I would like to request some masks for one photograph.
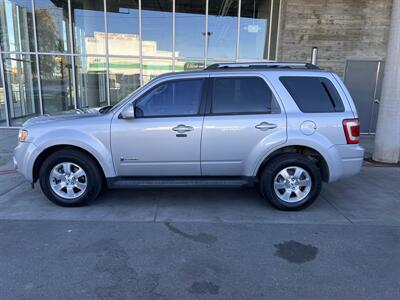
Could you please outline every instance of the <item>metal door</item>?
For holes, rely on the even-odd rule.
[[[203,116],[195,116],[191,117],[151,118],[144,118],[128,120],[124,120],[117,117],[113,119],[111,130],[111,140],[114,163],[119,176],[200,176],[200,144]],[[189,128],[186,133],[185,127]]]
[[[375,133],[377,118],[379,107],[379,101],[381,93],[381,89],[383,73],[384,62],[379,60],[347,60],[345,72],[344,81],[353,99],[357,109],[361,125],[361,133],[368,134]]]
[[[162,102],[171,97],[173,103],[179,95],[181,104],[190,103],[189,99],[193,101],[195,106],[198,102],[200,110],[192,114],[179,111],[182,105],[176,107],[174,114],[166,114],[155,116],[141,116],[137,115],[132,119],[122,119],[117,115],[113,118],[111,126],[111,143],[114,163],[118,176],[200,176],[200,142],[204,115],[200,108],[204,98],[206,77],[194,74],[190,76],[186,75],[181,81],[177,76],[173,79],[166,79],[153,87],[135,100],[136,108],[148,94],[150,104],[152,100],[162,107],[174,108],[174,104]],[[185,93],[179,91],[175,84],[187,85],[189,82],[197,82],[197,89],[193,89],[191,85],[185,89]],[[156,98],[163,94],[162,98]]]

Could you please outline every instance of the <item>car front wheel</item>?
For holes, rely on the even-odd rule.
[[[100,171],[95,161],[88,154],[72,149],[70,150],[60,150],[50,155],[44,162],[41,167],[39,175],[40,187],[49,200],[58,205],[69,207],[80,206],[85,205],[96,198],[100,193],[102,186],[102,179]]]

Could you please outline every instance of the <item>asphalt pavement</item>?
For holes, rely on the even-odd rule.
[[[324,185],[322,193],[313,206],[301,212],[281,212],[272,208],[252,189],[168,189],[107,191],[91,206],[79,208],[60,208],[49,202],[43,195],[38,186],[34,189],[12,170],[11,155],[16,142],[16,130],[0,129],[0,299],[266,299],[270,298],[289,299],[352,299],[356,298],[375,299],[400,299],[400,197],[398,191],[400,183],[400,168],[366,165],[358,176]]]

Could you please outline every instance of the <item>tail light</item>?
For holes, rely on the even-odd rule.
[[[360,125],[359,120],[360,119],[357,118],[353,119],[344,119],[343,122],[343,126],[347,142],[347,144],[358,144],[360,140]]]

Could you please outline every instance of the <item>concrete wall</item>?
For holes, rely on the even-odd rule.
[[[343,76],[346,59],[385,59],[390,19],[391,6],[392,0],[329,0],[282,0],[281,23],[278,56],[279,60],[297,60],[302,61],[310,59],[311,47],[315,46],[319,47],[318,64],[324,68],[334,71]]]

